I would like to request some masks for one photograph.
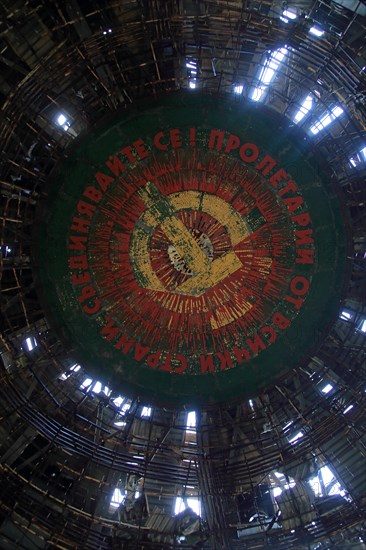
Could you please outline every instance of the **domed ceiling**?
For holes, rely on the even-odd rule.
[[[262,106],[233,105],[230,97],[211,98],[193,93],[168,96],[146,105],[142,103],[76,142],[50,178],[50,190],[40,221],[36,221],[40,286],[60,331],[71,341],[80,361],[109,386],[169,405],[228,401],[249,396],[278,373],[299,364],[307,350],[316,345],[329,321],[337,314],[345,261],[345,242],[342,215],[339,204],[303,134],[285,118],[270,113]]]
[[[73,0],[67,3],[4,2],[2,7],[0,75],[2,160],[1,171],[1,327],[0,448],[1,464],[0,547],[5,548],[113,549],[118,548],[297,549],[364,548],[366,488],[366,386],[365,89],[365,3],[336,1],[254,2],[219,1],[211,2],[86,2]]]

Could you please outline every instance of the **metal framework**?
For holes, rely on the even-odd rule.
[[[0,31],[1,154],[0,193],[1,284],[0,489],[0,547],[5,548],[47,548],[76,549],[142,548],[289,549],[363,548],[366,535],[366,235],[366,104],[365,4],[327,1],[255,2],[226,0],[208,1],[111,1],[35,3],[3,1]],[[231,94],[233,102],[251,101],[271,54],[280,48],[287,48],[286,58],[267,87],[260,101],[293,121],[307,96],[313,97],[310,111],[298,123],[321,154],[335,193],[339,195],[348,223],[348,275],[338,316],[322,343],[298,368],[252,399],[196,412],[196,425],[187,425],[187,411],[164,409],[121,396],[111,388],[103,388],[76,364],[72,352],[49,325],[38,298],[39,284],[33,272],[32,244],[38,199],[47,191],[47,177],[71,141],[117,111],[147,96],[160,96],[185,87],[194,93]],[[174,516],[176,497],[200,499],[201,517],[189,533],[181,516]],[[139,478],[140,499],[132,496],[132,508],[110,504],[116,488],[122,493]],[[325,128],[324,115],[338,105],[344,112]],[[297,18],[283,21],[285,8],[292,9]],[[320,37],[308,32],[314,26],[325,31]],[[323,120],[323,129],[315,134],[310,129]],[[64,113],[67,123],[57,125],[59,113]],[[308,480],[318,480],[315,492]]]

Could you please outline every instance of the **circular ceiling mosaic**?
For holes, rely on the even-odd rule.
[[[337,310],[342,283],[345,253],[342,218],[339,206],[317,164],[304,134],[261,106],[245,106],[229,100],[191,95],[174,95],[152,103],[138,105],[75,142],[49,180],[49,195],[44,199],[40,213],[36,251],[43,297],[55,326],[91,373],[120,391],[169,405],[212,403],[250,395],[284,371],[298,365],[319,340]]]

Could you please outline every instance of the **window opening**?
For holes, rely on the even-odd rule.
[[[189,84],[189,88],[194,89],[196,88],[197,74],[197,62],[194,60],[190,59],[186,61],[186,66],[188,74]]]
[[[192,411],[188,413],[187,418],[187,425],[186,423],[187,428],[196,428],[196,412],[194,411]]]
[[[175,502],[174,515],[177,515],[182,512],[188,507],[192,509],[198,516],[201,516],[201,505],[200,501],[198,497],[189,497],[184,499],[180,496],[176,497]]]
[[[124,414],[126,412],[130,409],[131,405],[131,402],[126,398],[122,396],[118,396],[118,397],[113,399],[112,401],[116,407],[120,409],[120,412]]]
[[[286,477],[283,473],[278,472],[274,472],[274,477],[276,478],[275,483],[279,483],[272,488],[272,493],[274,497],[281,495],[283,491],[295,487],[296,483],[294,479],[290,477]],[[272,479],[274,479],[273,477],[272,475]]]
[[[121,413],[125,414],[130,408],[131,407],[131,403],[130,402],[126,402],[121,408]]]
[[[196,445],[197,443],[196,430],[196,425],[197,421],[196,417],[196,413],[195,411],[191,411],[187,413],[186,427],[184,440],[184,444],[192,445]]]
[[[348,412],[354,408],[354,406],[355,405],[351,404],[343,411],[343,414],[347,414]]]
[[[273,79],[281,64],[287,52],[287,48],[284,47],[274,51],[270,56],[261,70],[259,77],[259,81],[258,85],[254,90],[251,95],[251,99],[255,101],[259,101],[270,83]]]
[[[283,431],[290,427],[293,423],[293,420],[289,420],[291,421],[287,422],[283,428]]]
[[[325,31],[316,26],[312,26],[309,30],[309,32],[313,35],[317,37],[319,37],[323,36],[324,32]]]
[[[289,438],[289,443],[292,444],[294,444],[305,435],[301,431],[299,432],[294,436],[290,439]]]
[[[344,310],[344,311],[341,312],[340,318],[343,320],[350,320],[352,318],[352,314]]]
[[[119,488],[115,488],[110,501],[110,506],[115,507],[115,508],[118,507],[124,502],[125,498],[125,493],[122,493],[120,489]]]
[[[112,403],[117,407],[115,408],[119,409],[116,421],[115,420],[114,425],[118,427],[122,427],[126,426],[126,422],[123,418],[127,411],[130,409],[131,405],[131,401],[124,397],[120,395],[112,400]]]
[[[87,389],[87,391],[89,390],[92,383],[93,383],[93,379],[89,378],[86,378],[82,383],[80,386],[80,389]]]
[[[93,386],[92,388],[92,392],[95,393],[100,393],[101,389],[102,389],[102,385],[101,382],[97,381]]]
[[[349,163],[351,167],[356,167],[360,164],[365,162],[366,158],[366,147],[363,147],[359,152],[355,154],[355,156],[349,159]]]
[[[93,383],[92,387],[91,387],[91,391],[96,394],[104,393],[107,397],[108,396],[110,395],[112,390],[107,386],[103,385],[101,381],[97,381],[96,380],[94,384],[92,379],[88,378],[83,382],[83,383],[81,387],[84,388],[87,386],[91,386],[92,383]],[[86,383],[89,382],[88,384]]]
[[[62,380],[65,380],[69,378],[73,373],[77,373],[81,368],[81,366],[77,364],[74,364],[66,371],[61,374],[59,378]]]
[[[141,412],[141,417],[150,417],[152,412],[152,408],[150,407],[144,406]]]
[[[329,125],[344,112],[342,108],[339,106],[335,106],[329,111],[324,114],[320,120],[316,122],[313,126],[310,127],[310,131],[315,135],[325,128]]]
[[[346,494],[344,489],[339,482],[334,474],[328,466],[322,466],[319,470],[316,476],[308,481],[316,497],[319,497],[338,494],[342,496]]]
[[[350,162],[351,167],[356,167],[358,163],[357,162],[355,159],[356,158],[350,158],[349,162]]]
[[[119,408],[125,400],[125,398],[121,396],[118,396],[118,397],[112,400],[115,405]]]
[[[59,114],[56,119],[57,124],[62,127],[64,131],[66,131],[68,130],[70,126],[70,122],[67,117],[64,113],[59,113]]]
[[[309,94],[305,99],[301,105],[299,109],[295,115],[293,120],[297,123],[301,121],[308,113],[312,108],[313,104],[313,98],[311,94]]]
[[[26,347],[28,351],[32,351],[36,346],[37,348],[37,343],[36,339],[32,336],[33,337],[27,337],[25,341],[25,347]]]
[[[297,13],[293,11],[290,9],[286,9],[282,12],[282,16],[280,16],[280,18],[283,22],[287,23],[290,21],[288,20],[293,20],[297,18]]]

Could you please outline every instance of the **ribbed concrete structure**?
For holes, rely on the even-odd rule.
[[[366,463],[366,376],[365,239],[366,111],[365,3],[361,2],[306,1],[289,3],[216,1],[80,2],[65,3],[3,2],[0,32],[1,154],[1,377],[0,448],[1,463],[0,548],[117,549],[121,548],[294,549],[365,549]],[[231,165],[237,161],[248,167],[256,150],[237,147],[234,134],[244,143],[240,122],[248,112],[259,114],[251,132],[259,132],[262,115],[278,127],[264,154],[277,159],[279,167],[266,174],[261,155],[254,161],[266,185],[278,188],[273,203],[281,209],[284,185],[275,171],[281,168],[298,184],[312,217],[314,264],[310,253],[293,254],[294,273],[314,287],[321,273],[324,280],[314,295],[297,302],[303,290],[289,279],[281,294],[283,301],[292,287],[294,334],[280,335],[280,321],[272,323],[276,312],[290,318],[288,309],[276,309],[258,326],[265,343],[257,359],[249,344],[247,363],[217,374],[206,360],[202,377],[234,376],[222,395],[195,382],[195,372],[183,372],[183,360],[159,365],[173,365],[169,375],[182,375],[182,382],[155,386],[111,375],[109,350],[91,339],[88,356],[89,319],[85,316],[85,337],[70,317],[54,315],[79,295],[58,292],[59,305],[54,306],[52,288],[61,288],[54,266],[64,253],[55,235],[64,210],[66,220],[71,195],[55,208],[52,198],[59,173],[72,174],[73,153],[82,174],[95,175],[116,151],[106,148],[99,158],[80,152],[87,142],[96,144],[99,131],[135,116],[138,122],[146,105],[168,111],[174,104],[181,127],[198,127],[197,141],[189,133],[169,134],[151,119],[143,141],[159,161],[159,145],[182,143],[184,147],[208,148]],[[134,276],[147,295],[155,284],[194,300],[228,281],[222,262],[234,278],[247,264],[246,231],[253,236],[253,251],[263,242],[257,233],[270,220],[250,207],[239,221],[225,192],[200,188],[202,230],[194,229],[194,190],[194,176],[189,187],[163,189],[161,180],[145,188],[137,219],[152,223],[149,268],[131,252]],[[262,360],[271,375],[246,390],[237,384]],[[205,119],[185,123],[178,111],[196,102],[207,114]],[[292,136],[288,147],[303,151],[299,163],[285,161],[286,151],[277,145],[284,136]],[[156,373],[138,347],[141,371],[153,382]],[[224,130],[223,143],[209,148],[210,130]],[[314,171],[313,190],[301,167],[306,160]],[[128,146],[144,133],[146,124],[129,140],[124,135],[122,145]],[[238,221],[237,239],[231,221],[219,218],[226,211]],[[177,348],[182,357],[196,357],[191,347]],[[139,144],[141,172],[149,160]],[[134,160],[125,158],[131,183]],[[228,356],[212,367],[230,366]],[[162,213],[172,208],[170,227]],[[127,353],[120,362],[127,368],[132,364]],[[174,235],[183,226],[183,244]],[[118,343],[116,338],[104,339],[112,348]],[[155,277],[162,265],[166,272],[160,279]],[[256,304],[248,293],[248,310]],[[217,335],[217,316],[210,326]],[[93,267],[90,275],[102,286]],[[295,325],[304,313],[305,325]],[[75,197],[85,192],[86,180]],[[134,235],[136,250],[143,245]],[[159,242],[164,244],[164,265]],[[267,343],[278,332],[278,341]]]

